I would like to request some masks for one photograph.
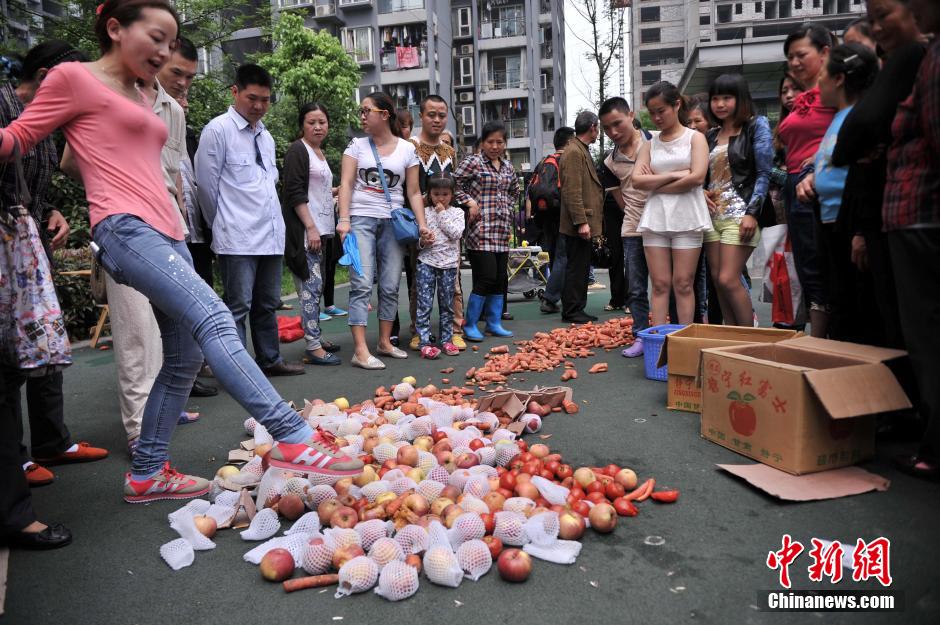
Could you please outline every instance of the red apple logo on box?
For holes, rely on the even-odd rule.
[[[734,431],[742,436],[749,436],[753,435],[756,429],[757,421],[754,408],[748,403],[756,399],[751,393],[745,393],[743,397],[736,391],[732,391],[726,396],[732,402],[729,406],[729,417],[731,426]]]

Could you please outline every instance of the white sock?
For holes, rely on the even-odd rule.
[[[78,450],[80,445],[76,444],[72,444],[64,453],[72,453]]]
[[[28,469],[28,467],[32,466],[34,463],[31,461],[27,461],[27,462],[23,464],[23,469],[24,471]]]

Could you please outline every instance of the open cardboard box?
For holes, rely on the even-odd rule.
[[[703,437],[772,467],[797,475],[822,471],[850,465],[871,457],[874,452],[874,414],[912,407],[909,400],[885,362],[906,355],[903,351],[804,337],[781,342],[706,349],[702,351],[703,407],[700,432]]]
[[[702,349],[757,343],[771,343],[795,338],[802,335],[799,331],[789,330],[696,324],[692,324],[683,329],[668,335],[662,348],[657,366],[662,367],[668,363],[667,408],[697,413],[701,413],[701,381],[699,377],[701,353]]]
[[[536,387],[529,391],[525,391],[514,389],[506,389],[488,394],[480,399],[477,408],[478,412],[494,412],[499,409],[514,421],[506,428],[517,435],[524,433],[525,425],[517,420],[526,412],[526,407],[531,400],[552,408],[562,406],[564,400],[570,400],[572,396],[572,388],[562,386],[553,386],[551,387]]]

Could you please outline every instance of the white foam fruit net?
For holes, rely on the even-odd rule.
[[[320,484],[312,487],[307,494],[307,504],[312,510],[316,510],[323,501],[337,498],[338,496],[335,490],[330,485]]]
[[[254,456],[251,460],[241,467],[239,474],[247,480],[251,480],[253,481],[261,478],[264,472],[264,469],[262,465],[262,458],[258,456]]]
[[[361,540],[360,535],[355,529],[349,528],[330,528],[323,531],[325,537],[336,549],[350,545],[357,545],[361,546]]]
[[[265,540],[275,535],[280,528],[280,524],[277,513],[272,508],[266,508],[259,511],[251,521],[249,527],[244,531],[240,535],[242,539],[248,541]]]
[[[256,423],[253,434],[254,443],[256,447],[264,444],[273,445],[274,439],[264,426],[259,423]]]
[[[325,540],[316,544],[310,544],[315,539],[311,539],[305,546],[302,553],[301,564],[304,570],[310,575],[318,575],[323,574],[329,571],[332,565],[333,547]]]
[[[485,504],[483,500],[477,498],[470,495],[465,495],[461,501],[460,505],[466,512],[474,512],[478,514],[482,514],[489,513],[490,511],[489,507]]]
[[[239,493],[227,490],[223,490],[216,495],[214,500],[214,504],[226,507],[234,507],[237,503],[239,499]]]
[[[524,527],[527,518],[523,513],[503,510],[495,513],[495,527],[493,535],[501,540],[505,545],[516,546],[522,546],[527,542]]]
[[[400,544],[392,538],[385,537],[379,539],[373,544],[368,552],[368,557],[375,561],[379,565],[380,569],[392,561],[404,561],[405,554]]]
[[[425,528],[410,523],[397,532],[394,538],[402,548],[405,554],[416,554],[425,551],[429,547],[430,541],[428,532]]]
[[[206,515],[212,517],[216,522],[218,527],[231,519],[234,515],[236,511],[234,505],[228,506],[215,503],[206,511]]]
[[[260,563],[264,556],[270,551],[276,548],[282,548],[288,550],[291,554],[297,567],[302,566],[304,552],[308,539],[307,535],[296,534],[289,536],[281,536],[270,539],[252,549],[243,556],[244,560],[256,565]]]
[[[450,543],[449,536],[446,529],[440,521],[433,521],[428,525],[429,546],[445,546],[450,548]]]
[[[419,451],[419,456],[418,467],[426,474],[438,464],[438,463],[434,455],[428,452],[423,451]]]
[[[433,545],[427,551],[423,559],[423,569],[429,580],[435,584],[452,587],[458,587],[463,577],[463,571],[460,566],[455,555],[449,546],[439,545]]]
[[[458,563],[467,578],[476,581],[490,570],[492,563],[492,555],[487,545],[482,540],[474,539],[463,543],[457,549],[456,555]]]
[[[315,533],[320,531],[320,522],[318,512],[307,512],[296,521],[285,533],[285,535],[300,534],[308,534]]]
[[[542,546],[530,543],[524,546],[523,550],[534,557],[554,563],[559,564],[574,564],[583,544],[577,541],[561,540],[557,540],[548,545]]]
[[[397,454],[397,448],[388,443],[383,443],[373,448],[372,455],[379,464],[382,464],[388,460],[396,459]]]
[[[256,427],[258,423],[253,417],[249,417],[243,423],[245,431],[248,435],[253,435]]]
[[[466,494],[481,499],[488,493],[491,491],[487,477],[482,475],[472,475],[467,481],[464,486],[463,491]]]
[[[349,418],[342,422],[337,429],[337,435],[343,437],[348,437],[352,435],[356,435],[362,430],[362,424],[356,419]]]
[[[415,481],[407,477],[403,477],[392,482],[391,489],[396,495],[400,495],[410,490],[416,490],[418,485]]]
[[[449,540],[452,547],[456,548],[465,542],[477,539],[481,539],[485,533],[485,528],[483,520],[478,513],[471,512],[467,512],[457,517],[448,533]]]
[[[346,562],[339,570],[339,585],[334,597],[339,598],[352,594],[364,592],[375,586],[379,575],[379,567],[373,560],[365,556],[358,556]]]
[[[486,446],[488,447],[483,447],[477,450],[477,454],[479,454],[481,465],[493,466],[496,464],[497,452],[492,446]]]
[[[215,548],[215,543],[200,532],[196,527],[192,511],[187,507],[170,514],[170,525],[181,537],[189,542],[194,550],[210,550]],[[195,508],[201,509],[202,505]]]
[[[399,561],[390,561],[381,571],[375,593],[390,601],[399,601],[409,598],[417,592],[419,585],[418,572],[416,568]]]
[[[455,487],[462,492],[467,482],[473,475],[468,469],[456,469],[450,476],[448,484],[455,486]]]
[[[442,466],[438,465],[431,469],[428,473],[426,477],[431,480],[437,481],[446,486],[449,482],[450,475],[446,469]]]
[[[402,478],[406,477],[404,472],[401,470],[396,468],[386,472],[382,479],[390,484],[395,481]]]
[[[470,468],[470,472],[475,475],[482,475],[487,478],[499,477],[499,474],[495,467],[487,465],[480,464]]]
[[[435,480],[425,479],[418,484],[417,488],[417,492],[423,496],[431,503],[439,497],[445,485]]]
[[[527,433],[534,433],[540,431],[542,424],[542,420],[538,415],[532,414],[524,414],[519,420],[525,426]]]
[[[515,444],[507,443],[496,445],[496,453],[497,451],[496,464],[499,466],[506,466],[514,457],[520,453],[518,448]]]
[[[530,481],[536,486],[543,497],[552,504],[561,505],[565,505],[567,497],[570,493],[569,489],[554,483],[540,476],[533,476]]]
[[[389,482],[382,480],[373,481],[362,488],[362,495],[366,497],[370,503],[374,503],[376,498],[381,494],[385,492],[389,492],[391,488],[391,484]]]
[[[526,514],[537,506],[534,500],[523,497],[513,497],[506,500],[503,506],[503,510],[508,511]]]
[[[301,477],[292,477],[286,481],[282,489],[281,495],[290,494],[295,494],[302,497],[306,494],[306,492],[310,487],[310,483],[308,479]]]
[[[551,511],[534,515],[527,520],[524,526],[524,529],[528,542],[541,546],[546,546],[556,542],[560,527],[558,512]]]
[[[169,566],[174,570],[178,570],[192,564],[194,560],[195,556],[192,545],[185,538],[179,538],[165,544],[160,547],[160,555]]]
[[[493,434],[491,438],[494,444],[503,441],[514,441],[517,435],[506,429],[502,428],[496,430]]]
[[[355,527],[355,531],[360,535],[360,543],[363,549],[368,551],[377,540],[387,537],[388,531],[387,522],[377,519],[365,521],[358,523]]]

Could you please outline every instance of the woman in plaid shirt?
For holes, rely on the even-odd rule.
[[[454,173],[457,189],[457,202],[468,207],[468,222],[466,238],[467,256],[472,268],[473,288],[467,304],[464,333],[467,340],[479,342],[484,337],[476,326],[482,315],[486,323],[486,332],[499,337],[511,337],[512,333],[501,326],[501,318],[507,284],[507,265],[513,213],[519,193],[518,179],[510,162],[503,157],[506,146],[506,128],[501,122],[488,122],[482,128],[479,153],[468,157],[459,164]]]

